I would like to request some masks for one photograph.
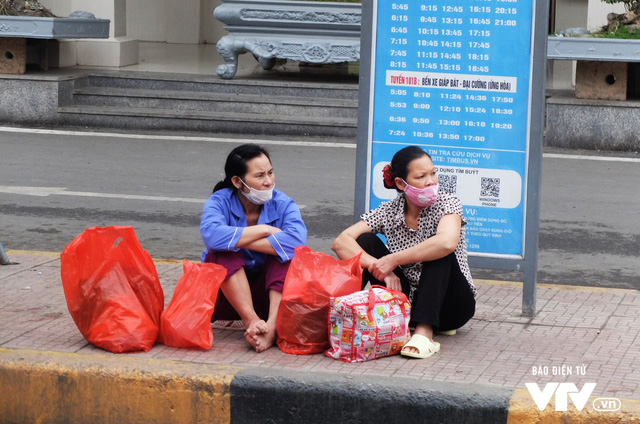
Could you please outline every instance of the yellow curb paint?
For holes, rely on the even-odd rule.
[[[569,399],[567,411],[555,411],[555,401],[554,396],[543,411],[539,410],[527,389],[516,389],[510,400],[507,424],[580,424],[584,423],[595,424],[640,424],[640,401],[624,399],[619,399],[622,407],[617,411],[596,411],[593,406],[593,401],[604,396],[594,396],[590,398],[582,411],[578,411]]]
[[[553,284],[537,284],[538,289],[539,288],[572,291],[605,293],[619,293],[623,294],[628,293],[638,293],[638,290],[601,287],[580,286]],[[477,286],[488,285],[510,287],[517,287],[521,288],[523,284],[522,282],[518,282],[495,280],[491,280],[473,279]]]
[[[538,288],[572,291],[607,293],[638,293],[638,290],[601,287],[596,287],[575,285],[543,284],[537,284]],[[500,280],[473,279],[479,285],[487,285],[522,288],[523,282],[504,281]],[[42,251],[20,250],[10,250],[5,253],[15,255],[27,255],[53,257],[59,257],[61,253]],[[182,264],[182,259],[160,259],[153,259],[154,264]],[[195,263],[200,263],[197,261],[189,261]]]
[[[61,253],[44,251],[22,250],[9,250],[5,253],[8,255],[36,256],[47,257],[55,257],[59,258]]]
[[[5,253],[8,255],[25,256],[33,256],[54,257],[59,258],[62,253],[45,251],[23,250],[9,250]],[[157,259],[153,259],[154,264],[182,264],[183,260],[181,259],[164,259],[161,258]],[[199,261],[189,261],[195,263],[199,263]]]
[[[153,262],[156,264],[171,264],[180,265],[184,262],[182,260],[172,259],[153,259]]]
[[[230,423],[230,384],[234,376],[241,368],[139,358],[131,355],[90,355],[22,350],[0,349],[0,422],[63,423],[102,423],[106,424],[143,423]]]

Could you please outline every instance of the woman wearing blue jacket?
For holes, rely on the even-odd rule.
[[[275,177],[268,152],[261,146],[254,144],[244,144],[233,149],[227,158],[225,166],[225,178],[216,185],[213,193],[205,203],[201,220],[200,230],[205,247],[201,262],[214,262],[227,268],[227,279],[223,282],[212,320],[228,320],[241,319],[245,328],[245,339],[259,353],[273,346],[276,340],[276,317],[282,294],[283,283],[296,246],[306,244],[307,230],[297,205],[289,196],[275,189]]]

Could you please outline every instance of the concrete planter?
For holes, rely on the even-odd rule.
[[[15,16],[0,16],[0,37],[19,38],[54,39],[79,38],[108,38],[110,21],[105,19],[97,19],[90,14],[76,12],[69,17],[63,18],[27,17]]]
[[[637,40],[629,40],[619,39],[567,37],[549,36],[548,40],[547,55],[548,59],[563,60],[613,61],[634,62],[640,61],[640,42]]]
[[[305,1],[223,0],[223,4],[215,9],[213,16],[224,23],[229,35],[222,37],[217,44],[218,53],[223,57],[226,63],[218,67],[217,74],[224,79],[233,78],[237,70],[239,54],[249,52],[256,56],[261,66],[266,69],[273,67],[276,58],[297,60],[313,63],[330,63],[358,61],[360,57],[360,36],[361,4]]]
[[[78,11],[65,18],[30,17],[16,16],[0,16],[0,74],[21,74],[25,73],[27,62],[38,62],[45,70],[47,67],[47,49],[45,40],[56,39],[95,38],[108,38],[110,21],[105,19],[97,19],[91,13]]]
[[[628,151],[637,151],[640,147],[640,143],[635,126],[628,123],[637,121],[640,114],[640,102],[636,99],[627,100],[628,81],[627,65],[640,61],[640,41],[632,40],[593,38],[561,37],[552,36],[548,38],[547,58],[558,60],[578,60],[576,76],[575,93],[557,93],[547,99],[545,142],[548,146],[570,148]]]

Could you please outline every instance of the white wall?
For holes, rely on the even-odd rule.
[[[131,37],[143,41],[166,41],[166,36],[167,14],[168,10],[167,5],[167,0],[127,0],[127,34]]]
[[[607,24],[606,16],[610,13],[625,13],[624,5],[620,4],[611,5],[599,0],[591,0],[588,4],[588,12],[587,29],[594,31],[599,30],[603,26]]]
[[[223,29],[223,24],[213,17],[213,12],[215,8],[222,4],[222,0],[202,0],[201,13],[201,20],[200,43],[214,44],[218,42],[223,36],[229,33]]]
[[[56,15],[60,17],[66,17],[73,11],[71,7],[72,6],[70,0],[40,0],[41,4],[49,9]]]
[[[225,33],[222,28],[222,24],[213,18],[213,10],[222,3],[221,0],[183,0],[179,2],[168,0],[127,0],[127,36],[143,41],[193,44],[206,43],[216,43]]]
[[[128,18],[127,31],[128,35],[141,41],[152,41],[174,43],[198,44],[200,36],[200,6],[201,0],[183,0],[179,1],[165,0],[128,0]]]
[[[556,32],[562,32],[568,28],[579,27],[586,28],[588,13],[587,6],[588,2],[581,0],[556,0],[556,13],[555,17],[556,19],[555,28]],[[590,0],[593,1],[601,1],[599,0]]]

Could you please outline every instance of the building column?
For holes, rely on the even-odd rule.
[[[111,20],[109,39],[77,39],[77,65],[120,67],[139,63],[138,40],[133,39],[126,36],[126,0],[110,0],[106,1],[84,0],[72,0],[73,9],[86,11],[92,13],[98,18]]]
[[[109,39],[75,39],[59,40],[57,55],[50,56],[50,66],[65,67],[78,65],[91,66],[120,67],[139,63],[138,40],[126,36],[126,0],[41,0],[42,3],[60,17],[65,17],[75,11],[85,11],[94,14],[97,18],[110,20]]]

